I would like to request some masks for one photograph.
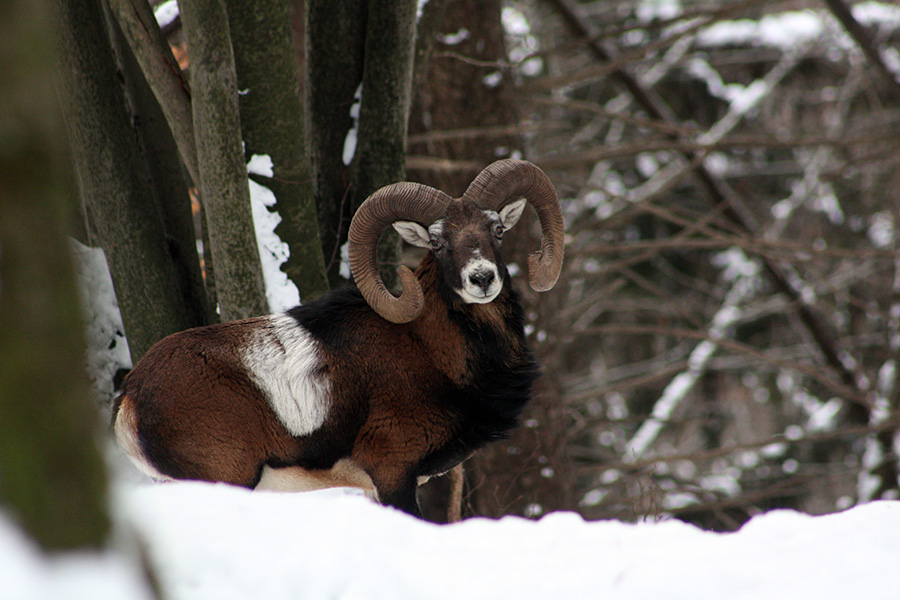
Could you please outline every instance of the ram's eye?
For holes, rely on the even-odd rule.
[[[439,240],[433,238],[429,240],[430,246],[433,251],[437,251],[441,249],[443,245]]]
[[[493,232],[494,236],[498,239],[501,239],[505,230],[504,226],[501,224],[496,224],[494,227]]]

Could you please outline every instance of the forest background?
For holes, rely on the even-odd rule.
[[[31,130],[4,125],[1,203],[0,384],[4,499],[34,517],[53,544],[76,514],[85,532],[103,529],[102,506],[88,519],[104,478],[85,448],[97,406],[108,411],[114,369],[92,406],[81,370],[83,335],[73,309],[75,288],[62,231],[106,252],[123,324],[99,345],[128,345],[132,362],[162,336],[186,327],[270,311],[250,207],[253,185],[264,188],[281,220],[274,231],[290,250],[280,266],[302,302],[342,283],[341,252],[351,212],[373,189],[400,179],[419,181],[458,196],[481,167],[498,158],[517,156],[541,165],[557,186],[567,218],[567,261],[559,285],[547,295],[526,294],[530,338],[546,373],[521,429],[466,463],[465,515],[537,515],[572,509],[591,519],[632,520],[672,515],[710,529],[734,530],[754,514],[782,506],[821,514],[898,493],[897,460],[900,264],[897,251],[900,8],[881,2],[650,1],[617,2],[432,0],[426,2],[182,0],[177,18],[157,20],[143,0],[54,0],[32,21],[28,9],[14,11],[7,32],[39,45],[62,40],[62,53],[3,50],[13,69],[4,102],[16,108],[27,101]],[[447,480],[438,480],[421,491],[430,519],[446,519]],[[389,238],[380,256],[388,274],[399,261],[416,262]],[[508,250],[514,265],[534,243],[534,226]],[[70,491],[68,507],[34,501],[55,488]],[[269,156],[272,168],[247,170],[252,156]],[[59,441],[50,451],[22,450],[50,437]],[[61,94],[46,84],[59,59]],[[66,366],[64,373],[42,376],[50,359]]]

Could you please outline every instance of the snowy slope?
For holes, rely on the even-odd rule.
[[[114,504],[120,526],[119,539],[132,529],[143,539],[166,594],[171,600],[284,599],[456,599],[460,598],[749,599],[897,599],[897,567],[900,563],[900,502],[873,502],[836,515],[812,517],[789,511],[777,511],[754,518],[736,534],[709,533],[677,521],[633,525],[615,522],[586,523],[572,513],[551,514],[537,522],[511,517],[498,521],[475,519],[452,526],[434,526],[377,505],[363,497],[334,490],[296,495],[252,492],[223,485],[178,483],[117,487]],[[126,553],[46,559],[36,553],[6,518],[0,518],[0,597],[14,599],[48,598],[137,599],[149,597]]]

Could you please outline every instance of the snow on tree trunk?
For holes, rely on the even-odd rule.
[[[238,81],[241,121],[246,158],[263,154],[271,158],[274,170],[270,176],[258,175],[252,178],[257,185],[264,186],[274,195],[275,204],[272,208],[282,219],[274,231],[291,249],[281,268],[297,287],[301,301],[311,300],[328,290],[319,232],[305,122],[306,116],[294,46],[290,3],[278,0],[225,0],[232,36]]]

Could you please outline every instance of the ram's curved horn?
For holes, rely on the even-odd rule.
[[[523,197],[534,207],[540,221],[542,232],[541,248],[528,256],[529,284],[537,291],[546,291],[552,288],[558,280],[564,256],[564,225],[560,205],[553,185],[541,169],[528,161],[505,159],[493,163],[484,169],[469,186],[464,196],[484,208],[498,211],[510,202]]]
[[[395,297],[385,286],[376,266],[376,249],[382,233],[392,223],[402,220],[414,221],[427,226],[443,216],[451,199],[443,192],[422,184],[403,182],[386,186],[373,193],[360,207],[352,219],[348,234],[350,267],[355,281],[362,294],[371,307],[384,318],[395,323],[405,323],[414,320],[423,311],[424,303],[422,290],[412,271],[403,265],[397,268],[402,287],[401,296]]]

